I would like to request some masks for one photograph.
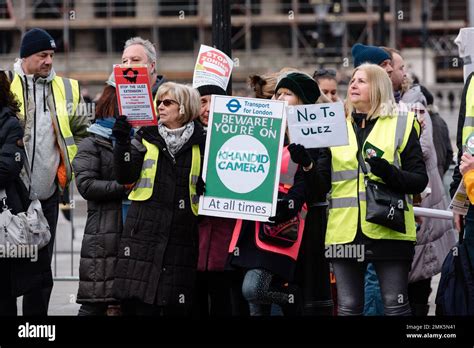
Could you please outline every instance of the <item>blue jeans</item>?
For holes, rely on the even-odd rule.
[[[122,222],[125,226],[126,215],[127,216],[129,208],[130,208],[131,202],[131,201],[127,199],[123,199],[125,200],[122,200]]]
[[[380,316],[384,314],[383,306],[383,302],[381,294],[380,286],[376,272],[374,267],[372,263],[369,263],[365,274],[365,293],[364,316]]]

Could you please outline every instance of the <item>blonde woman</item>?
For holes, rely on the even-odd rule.
[[[185,85],[168,82],[159,87],[157,94],[158,126],[142,127],[131,142],[129,137],[131,126],[122,116],[118,118],[112,131],[117,140],[114,150],[114,163],[118,182],[122,184],[136,183],[129,197],[132,203],[128,212],[120,242],[114,287],[114,296],[122,301],[122,312],[126,315],[164,315],[179,316],[188,315],[192,304],[192,296],[195,280],[198,257],[197,197],[203,190],[201,175],[202,157],[204,153],[205,134],[199,122],[192,120],[199,116],[200,108],[200,98],[197,91]]]
[[[329,213],[326,240],[326,255],[331,258],[338,286],[338,315],[362,315],[364,307],[364,278],[367,262],[373,263],[380,281],[385,315],[411,315],[407,293],[408,274],[413,257],[416,234],[414,216],[410,195],[422,192],[428,183],[428,179],[417,132],[414,126],[416,121],[413,114],[399,114],[395,104],[391,82],[387,74],[381,67],[371,64],[362,64],[354,70],[349,86],[346,105],[349,145],[330,148],[329,160],[321,165],[331,174],[331,192],[329,200]],[[358,160],[358,154],[367,164],[369,179],[384,183],[393,191],[406,194],[407,208],[404,214],[405,232],[401,233],[384,226],[366,221],[366,209],[364,175]],[[314,170],[310,170],[306,175],[311,175]],[[330,253],[337,248],[338,253]],[[354,254],[353,250],[360,250]]]

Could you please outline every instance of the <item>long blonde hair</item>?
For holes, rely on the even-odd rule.
[[[351,82],[356,72],[360,70],[365,72],[367,76],[367,82],[369,85],[369,98],[370,108],[367,117],[368,120],[378,118],[376,117],[396,116],[398,108],[394,98],[391,80],[385,70],[378,65],[365,63],[354,69],[351,78]],[[349,117],[355,109],[355,108],[350,99],[350,82],[346,99],[346,109]]]

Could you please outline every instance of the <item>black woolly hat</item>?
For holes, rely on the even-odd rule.
[[[321,94],[319,87],[316,81],[309,76],[305,74],[296,72],[292,72],[287,75],[280,80],[275,89],[275,93],[281,88],[286,88],[294,93],[302,100],[304,104],[314,104],[320,96]]]

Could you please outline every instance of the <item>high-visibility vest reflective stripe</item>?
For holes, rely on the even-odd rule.
[[[462,133],[462,143],[463,145],[467,144],[468,137],[474,134],[474,76],[469,79],[469,84],[466,95],[465,106],[465,118]]]
[[[358,150],[357,138],[349,118],[347,123],[349,138],[349,145],[330,148],[332,155],[332,190],[329,202],[329,215],[325,244],[337,244],[348,243],[354,240],[357,232],[358,217],[360,218],[362,233],[373,239],[384,239],[416,241],[416,231],[411,196],[406,196],[408,211],[405,211],[405,218],[406,234],[400,233],[380,225],[365,221],[366,209],[364,175],[359,166],[356,155]],[[401,113],[396,117],[389,117],[379,118],[362,147],[368,142],[384,152],[383,158],[395,166],[400,167],[400,153],[404,150],[413,127],[414,113]],[[373,180],[380,181],[382,180],[369,172],[368,177]]]
[[[141,140],[147,150],[145,154],[139,181],[135,185],[128,198],[133,201],[144,201],[149,199],[152,195],[154,186],[159,155],[159,150],[157,146],[144,139]],[[199,198],[196,192],[196,185],[200,174],[201,162],[199,145],[192,145],[192,159],[191,168],[189,176],[189,188],[191,208],[194,215],[198,216]]]
[[[67,150],[69,163],[71,163],[77,153],[77,147],[74,141],[73,135],[71,131],[69,121],[71,116],[75,115],[76,110],[79,103],[80,97],[79,85],[77,80],[70,79],[57,76],[52,80],[52,88],[55,105],[56,113],[61,135]],[[11,83],[11,90],[17,97],[21,104],[19,117],[25,120],[25,107],[26,103],[24,87],[19,74],[15,74]]]

